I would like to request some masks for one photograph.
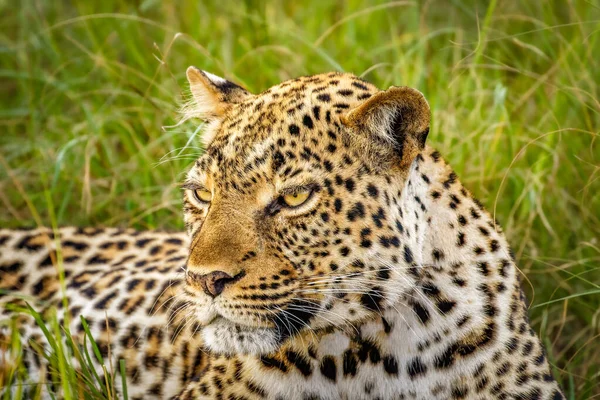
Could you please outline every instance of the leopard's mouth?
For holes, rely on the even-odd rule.
[[[227,324],[233,327],[239,331],[242,331],[258,329],[275,329],[272,327],[251,325],[243,322],[235,321],[224,316],[220,314],[216,314],[212,320],[205,324],[206,327],[210,326],[214,324]]]
[[[299,333],[308,326],[311,320],[318,311],[316,307],[308,308],[299,306],[298,301],[288,305],[287,310],[281,312],[275,316],[271,322],[272,326],[254,326],[232,320],[214,310],[203,329],[202,334],[206,347],[215,353],[228,354],[244,354],[265,355],[276,351],[283,342]]]
[[[282,341],[282,337],[276,328],[260,327],[254,327],[238,324],[223,317],[217,315],[202,331],[202,335],[206,347],[213,352],[221,354],[247,354],[262,355],[269,354],[277,350]]]

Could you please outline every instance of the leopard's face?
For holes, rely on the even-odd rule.
[[[234,84],[190,67],[187,73],[195,99],[186,111],[210,121],[204,136],[207,143],[206,151],[189,172],[184,187],[185,220],[191,240],[186,276],[186,292],[196,306],[196,318],[205,325],[202,333],[208,349],[222,353],[267,354],[273,352],[288,338],[306,329],[348,326],[372,316],[383,306],[392,304],[410,288],[406,275],[413,261],[407,237],[412,216],[403,215],[403,203],[410,194],[404,188],[412,162],[423,148],[429,121],[429,109],[421,94],[409,88],[394,88],[381,92],[371,85],[349,74],[319,75],[282,83],[259,95],[252,95]]]

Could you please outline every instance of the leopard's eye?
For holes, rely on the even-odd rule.
[[[198,201],[202,203],[207,203],[211,202],[212,198],[212,193],[209,191],[205,189],[196,189],[193,191],[195,199]]]
[[[305,203],[309,198],[312,192],[311,190],[304,190],[306,191],[301,191],[290,194],[284,195],[283,198],[284,203],[289,207],[297,207]]]

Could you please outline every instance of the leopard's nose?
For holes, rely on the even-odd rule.
[[[240,273],[233,277],[225,272],[221,271],[214,271],[207,274],[195,277],[194,281],[200,285],[200,286],[206,294],[214,298],[220,295],[228,284],[235,282],[241,278]]]

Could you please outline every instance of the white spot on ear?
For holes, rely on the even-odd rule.
[[[210,73],[205,71],[203,71],[204,75],[212,82],[216,85],[220,85],[225,83],[227,82],[225,79]]]

